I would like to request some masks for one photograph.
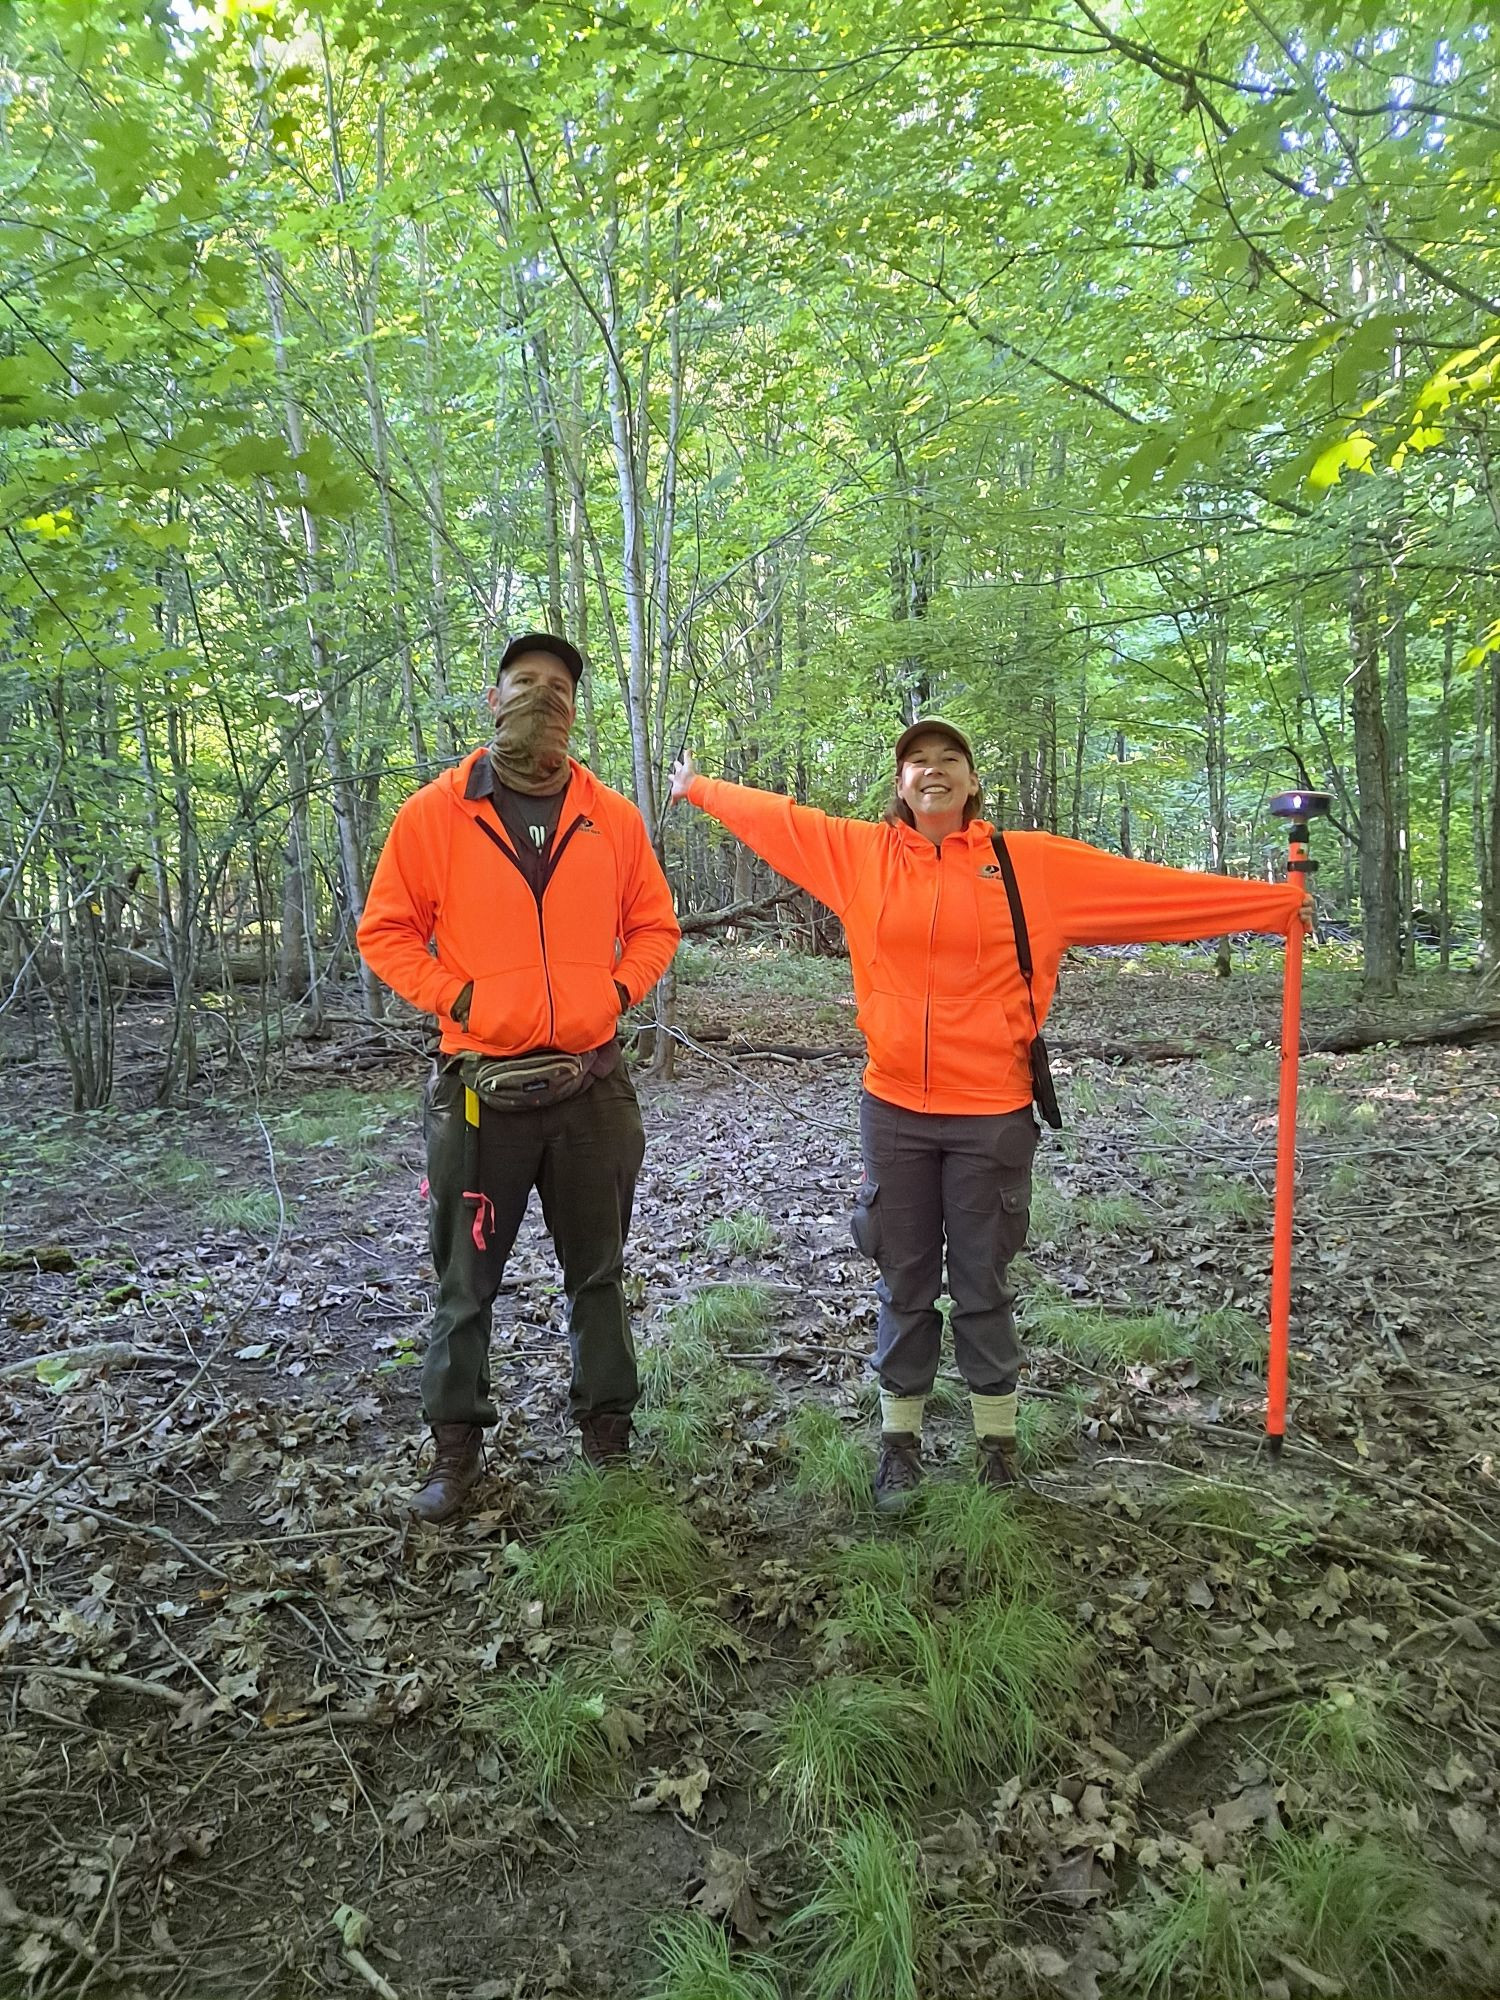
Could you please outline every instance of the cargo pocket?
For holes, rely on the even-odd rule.
[[[850,1220],[851,1236],[856,1247],[862,1255],[872,1260],[878,1258],[879,1236],[878,1183],[865,1178],[858,1190]]]
[[[1000,1190],[1000,1228],[1002,1260],[1007,1263],[1024,1249],[1029,1225],[1031,1186],[1029,1178],[1020,1185],[1007,1186]]]

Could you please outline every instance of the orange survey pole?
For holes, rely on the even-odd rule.
[[[1296,1125],[1300,1032],[1303,927],[1299,919],[1290,928],[1286,942],[1282,1019],[1266,1423],[1269,1450],[1273,1459],[1279,1457],[1285,1433],[1296,1159]],[[1308,854],[1308,820],[1329,813],[1331,795],[1314,791],[1281,794],[1269,801],[1268,812],[1288,823],[1288,879],[1305,882],[1317,865]]]

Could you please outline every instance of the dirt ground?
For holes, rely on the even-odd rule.
[[[845,966],[703,947],[684,956],[684,1048],[674,1080],[640,1079],[649,1142],[630,1256],[642,1354],[664,1356],[643,1422],[648,1490],[695,1531],[678,1598],[707,1634],[697,1671],[651,1666],[652,1592],[581,1601],[538,1564],[575,1514],[558,1278],[538,1219],[527,1222],[497,1315],[494,1376],[505,1411],[472,1516],[451,1532],[411,1529],[401,1514],[422,1446],[414,1363],[431,1288],[420,1191],[419,1062],[361,1031],[300,1051],[259,1098],[227,1061],[190,1115],[128,1108],[144,1072],[123,1061],[122,1109],[81,1118],[57,1111],[58,1072],[17,1055],[0,1140],[0,1993],[213,2000],[394,1992],[403,2000],[645,1995],[658,1977],[652,1925],[694,1908],[771,1957],[786,1993],[823,1997],[796,1944],[825,1843],[788,1805],[781,1717],[798,1690],[852,1671],[836,1565],[883,1537],[849,1478],[847,1444],[871,1438],[872,1275],[847,1236],[857,1165],[857,1065],[746,1054],[745,1045],[843,1046],[853,1038]],[[1044,1140],[1021,1298],[1030,1337],[1028,1491],[1015,1505],[1085,1664],[1055,1753],[921,1800],[922,1995],[1211,1993],[1141,1971],[1138,1938],[1204,1872],[1243,1883],[1284,1829],[1403,1839],[1464,1892],[1461,1950],[1433,1957],[1413,1992],[1484,1993],[1499,1853],[1500,1048],[1383,1048],[1305,1062],[1290,1434],[1279,1465],[1260,1449],[1279,977],[1271,960],[1216,982],[1209,959],[1164,950],[1070,965],[1053,1023],[1067,1132]],[[538,1775],[513,1696],[601,1672],[590,1754],[553,1782]],[[1371,1758],[1296,1759],[1281,1720],[1370,1700],[1400,1718],[1401,1772],[1387,1784]],[[969,1478],[968,1413],[946,1378],[930,1431],[935,1483]],[[1339,1994],[1347,1987],[1289,1948],[1239,1992]],[[1205,1047],[1196,1059],[1117,1064],[1075,1051],[1179,1034]],[[1348,1018],[1350,976],[1314,970],[1309,1020]],[[679,1395],[669,1357],[681,1351],[713,1357]],[[1464,1005],[1457,979],[1422,1003]]]

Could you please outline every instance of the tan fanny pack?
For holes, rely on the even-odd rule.
[[[465,1086],[476,1094],[481,1104],[495,1110],[512,1111],[544,1107],[578,1095],[594,1080],[590,1056],[556,1051],[538,1051],[512,1058],[496,1058],[471,1055],[460,1058],[459,1069]]]

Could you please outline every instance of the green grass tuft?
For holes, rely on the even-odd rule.
[[[927,1482],[920,1494],[912,1516],[923,1546],[944,1569],[956,1570],[959,1586],[968,1595],[994,1590],[1009,1593],[1038,1586],[1042,1573],[1033,1537],[1012,1496],[964,1479],[960,1482]]]
[[[1020,1597],[1004,1602],[991,1596],[928,1628],[917,1650],[914,1671],[932,1720],[943,1778],[955,1792],[964,1791],[982,1779],[1014,1774],[1027,1778],[1059,1755],[1066,1740],[1066,1718],[1079,1684],[1081,1653],[1075,1633],[1048,1602]]]
[[[151,1169],[150,1178],[158,1188],[184,1193],[192,1193],[205,1187],[213,1178],[212,1169],[202,1161],[195,1159],[178,1149],[168,1149],[160,1154]]]
[[[717,1365],[711,1342],[670,1315],[655,1330],[651,1343],[638,1348],[637,1359],[643,1407],[647,1410],[661,1409],[681,1394],[689,1394],[711,1377]]]
[[[1338,1092],[1324,1087],[1314,1087],[1303,1090],[1298,1105],[1298,1119],[1310,1133],[1333,1134],[1345,1129],[1349,1123],[1350,1107],[1348,1100]]]
[[[1080,1436],[1082,1425],[1081,1399],[1070,1398],[1066,1403],[1029,1397],[1021,1400],[1017,1415],[1016,1451],[1018,1462],[1024,1471],[1033,1472],[1044,1470],[1072,1453]]]
[[[1342,1791],[1351,1783],[1376,1791],[1394,1804],[1411,1796],[1420,1748],[1414,1733],[1401,1722],[1396,1712],[1399,1684],[1381,1690],[1361,1685],[1331,1689],[1325,1696],[1298,1704],[1288,1711],[1270,1752],[1278,1769],[1287,1771],[1309,1788],[1333,1785]]]
[[[915,1841],[882,1816],[865,1813],[838,1834],[826,1859],[824,1876],[813,1898],[791,1921],[791,1934],[806,1933],[815,1956],[805,1990],[823,2000],[917,2000],[919,1962],[930,1921],[919,1893]]]
[[[712,985],[815,999],[848,999],[850,983],[848,959],[807,955],[772,945],[732,946],[703,944],[688,939],[679,948],[674,961],[675,974],[682,985]]]
[[[1149,2000],[1238,2000],[1262,1992],[1261,1969],[1269,1961],[1276,1920],[1251,1883],[1243,1882],[1233,1870],[1202,1870],[1188,1877],[1175,1894],[1165,1894],[1139,1927],[1139,1940],[1125,1967],[1129,1991]]]
[[[1145,2000],[1235,2000],[1262,1993],[1267,1967],[1298,1960],[1321,1982],[1316,1990],[1374,2000],[1451,1988],[1432,1979],[1451,1941],[1465,1932],[1460,1899],[1434,1866],[1415,1853],[1367,1837],[1346,1842],[1326,1835],[1282,1835],[1240,1870],[1228,1865],[1198,1871],[1170,1893],[1157,1892],[1154,1908],[1123,1920],[1136,1939],[1126,1965],[1127,1990]]]
[[[273,1233],[278,1223],[280,1211],[275,1193],[264,1188],[238,1191],[223,1190],[210,1196],[202,1206],[205,1220],[216,1227],[241,1230],[249,1234]]]
[[[1144,1231],[1150,1227],[1150,1216],[1144,1205],[1135,1197],[1127,1195],[1092,1195],[1078,1198],[1074,1205],[1080,1223],[1100,1233],[1120,1235]]]
[[[716,1430],[706,1412],[696,1404],[679,1400],[660,1408],[649,1410],[638,1427],[642,1440],[648,1447],[655,1447],[668,1466],[677,1471],[693,1475],[709,1470],[722,1458],[723,1448]]]
[[[668,1317],[675,1337],[705,1346],[720,1341],[756,1342],[765,1332],[773,1305],[773,1294],[764,1286],[750,1282],[707,1286],[673,1308]]]
[[[706,1240],[710,1248],[738,1255],[754,1256],[767,1254],[776,1244],[776,1234],[768,1219],[758,1211],[745,1209],[730,1215],[716,1218],[709,1226]]]
[[[696,1699],[704,1699],[713,1687],[715,1663],[743,1659],[746,1651],[736,1631],[703,1606],[655,1603],[635,1635],[635,1658],[652,1684],[691,1693]]]
[[[1202,1359],[1211,1355],[1233,1368],[1254,1367],[1263,1368],[1266,1360],[1267,1330],[1260,1319],[1238,1307],[1220,1306],[1199,1314],[1192,1332],[1193,1345]]]
[[[1044,1300],[1032,1304],[1027,1316],[1039,1343],[1080,1354],[1087,1360],[1116,1367],[1165,1363],[1188,1358],[1194,1351],[1193,1327],[1161,1311],[1138,1315],[1120,1315],[1056,1305]]]
[[[878,1681],[838,1676],[792,1692],[775,1723],[771,1780],[794,1820],[803,1826],[843,1822],[859,1811],[880,1808],[904,1813],[913,1809],[937,1779],[938,1769],[927,1716],[907,1690]]]
[[[791,1490],[799,1496],[816,1498],[840,1506],[852,1513],[866,1512],[872,1504],[872,1470],[868,1450],[834,1413],[821,1404],[807,1403],[798,1408],[787,1428],[787,1437],[797,1461]]]
[[[1259,1536],[1285,1523],[1282,1510],[1269,1508],[1263,1491],[1252,1486],[1180,1474],[1150,1504],[1149,1511],[1158,1518],[1181,1527],[1223,1531],[1242,1536]]]
[[[557,1497],[565,1518],[534,1544],[512,1544],[506,1553],[511,1568],[508,1589],[541,1600],[548,1608],[590,1618],[627,1610],[645,1591],[664,1598],[688,1594],[701,1582],[708,1562],[699,1533],[674,1504],[659,1498],[635,1473],[617,1473],[602,1478],[590,1469],[558,1482]]]
[[[1029,1240],[1034,1243],[1063,1243],[1075,1234],[1080,1220],[1077,1203],[1064,1195],[1047,1179],[1037,1175],[1033,1181],[1029,1218]]]
[[[563,1790],[596,1783],[607,1773],[613,1758],[603,1724],[608,1705],[603,1691],[571,1673],[552,1672],[539,1681],[518,1675],[488,1687],[466,1702],[462,1711],[463,1726],[491,1739],[510,1765],[512,1777],[544,1803],[551,1803]]]
[[[643,2000],[780,2000],[780,1990],[771,1961],[759,1954],[733,1954],[729,1936],[721,1926],[694,1915],[681,1915],[660,1920],[652,1929],[651,1939],[658,1973]]]
[[[1289,1913],[1294,1954],[1348,1993],[1367,1997],[1432,1991],[1421,1975],[1432,1963],[1444,1937],[1451,1896],[1435,1868],[1416,1856],[1369,1838],[1347,1844],[1323,1836],[1283,1837],[1274,1843],[1268,1871]]]
[[[1210,1214],[1222,1220],[1251,1223],[1263,1221],[1268,1213],[1268,1203],[1264,1192],[1254,1184],[1232,1180],[1217,1183],[1209,1188],[1204,1195],[1204,1205]]]

